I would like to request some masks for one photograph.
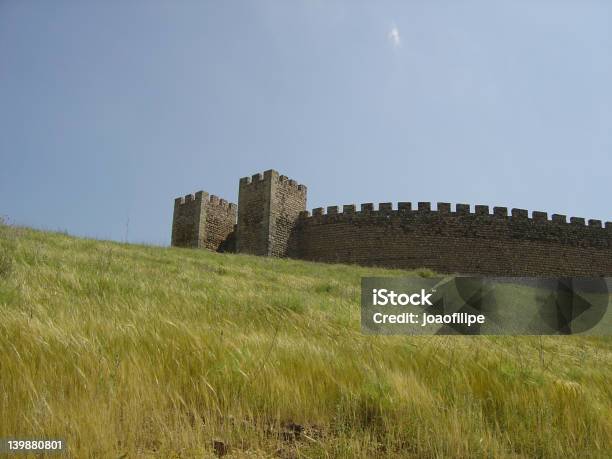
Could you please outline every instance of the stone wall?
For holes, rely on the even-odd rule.
[[[506,208],[495,208],[492,214],[487,206],[476,206],[476,213],[470,213],[470,205],[458,204],[453,213],[449,203],[439,203],[437,211],[432,211],[429,203],[419,203],[418,209],[412,211],[410,203],[400,203],[397,210],[392,210],[391,203],[382,203],[375,212],[372,204],[364,204],[358,212],[353,205],[345,206],[340,214],[337,207],[328,207],[326,214],[322,208],[313,210],[313,215],[302,212],[295,234],[295,249],[290,256],[306,260],[356,264],[407,269],[424,267],[443,273],[486,274],[512,276],[566,275],[571,276],[612,276],[612,222],[603,227],[600,221],[572,218],[568,224],[565,216],[555,215],[549,221],[546,213],[535,211],[530,219],[526,210],[514,209],[509,216]]]
[[[205,203],[205,230],[204,247],[216,251],[220,250],[221,246],[230,238],[234,230],[237,213],[237,206],[211,194],[209,201]]]
[[[346,263],[407,269],[428,268],[443,273],[485,274],[505,276],[612,276],[612,223],[573,217],[568,220],[565,216],[536,211],[530,213],[522,209],[512,209],[509,216],[507,208],[476,205],[473,212],[468,204],[457,204],[453,210],[449,203],[439,203],[434,211],[429,203],[419,203],[415,210],[410,203],[399,203],[395,210],[390,203],[381,203],[375,211],[373,203],[362,204],[359,211],[352,205],[344,205],[341,212],[336,206],[314,209],[312,216],[306,210],[307,188],[271,169],[263,173],[240,179],[238,213],[235,205],[202,192],[175,200],[172,245],[277,257],[289,257],[314,261]]]
[[[239,180],[239,191],[237,229],[236,238],[236,252],[257,255],[269,255],[268,245],[268,241],[270,218],[270,208],[271,174],[266,173],[265,178],[263,174],[256,174],[251,177],[246,177]]]
[[[240,179],[239,186],[239,198],[237,232],[237,252],[242,253],[271,256],[287,256],[289,242],[300,213],[306,209],[306,187],[295,182],[273,170],[268,170],[263,173]]]
[[[306,208],[307,190],[304,185],[300,185],[284,176],[273,172],[271,192],[272,200],[270,208],[270,226],[269,230],[270,240],[269,254],[272,256],[281,257],[289,256],[289,245],[300,215]]]
[[[204,224],[204,209],[202,205],[204,199],[208,199],[208,193],[199,190],[195,195],[191,194],[181,197],[175,199],[174,206],[171,245],[182,247],[191,247],[195,248],[204,246],[204,232],[202,231]]]
[[[236,205],[202,191],[175,199],[173,221],[171,245],[181,247],[204,248],[216,251],[223,245],[233,232],[237,213]]]

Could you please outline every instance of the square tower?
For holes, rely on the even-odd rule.
[[[236,205],[202,191],[175,199],[172,230],[171,245],[179,247],[204,248],[215,251],[220,250],[234,230],[237,212]]]
[[[281,257],[287,256],[290,239],[295,228],[300,212],[306,210],[306,202],[307,188],[273,170],[267,170],[262,174],[258,174],[240,179],[239,188],[237,235],[236,252],[258,255]]]

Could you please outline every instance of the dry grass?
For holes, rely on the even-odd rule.
[[[605,338],[419,337],[371,337],[359,333],[359,279],[365,275],[406,275],[402,272],[95,241],[30,230],[16,231],[5,226],[0,229],[0,265],[10,266],[0,278],[0,436],[60,437],[68,442],[71,457],[214,457],[213,439],[222,441],[233,457],[607,457],[612,448],[612,340]]]

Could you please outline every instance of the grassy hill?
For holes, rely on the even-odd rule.
[[[59,438],[66,440],[72,457],[213,457],[226,451],[232,457],[607,457],[612,447],[612,340],[605,338],[568,337],[389,337],[361,335],[359,321],[359,281],[363,275],[403,275],[407,272],[115,243],[75,238],[66,235],[1,226],[0,237],[0,436]]]

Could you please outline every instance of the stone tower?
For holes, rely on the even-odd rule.
[[[289,255],[292,234],[298,220],[300,212],[306,209],[307,190],[304,185],[300,185],[284,176],[273,170],[267,170],[262,174],[258,174],[240,179],[239,188],[237,235],[237,252],[258,255],[281,257]]]
[[[236,205],[202,191],[175,199],[172,230],[171,245],[181,247],[204,248],[216,251],[220,250],[234,230],[237,212]]]

